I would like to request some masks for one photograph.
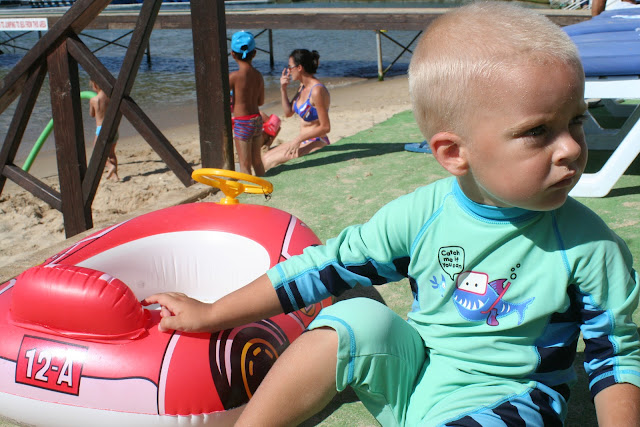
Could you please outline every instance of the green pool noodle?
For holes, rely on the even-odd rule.
[[[49,136],[53,128],[53,119],[51,119],[45,127],[40,135],[26,160],[22,167],[23,171],[28,172],[39,152],[42,146],[46,140]],[[94,91],[81,91],[80,95],[81,99],[89,99],[97,95]]]

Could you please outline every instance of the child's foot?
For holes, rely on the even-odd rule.
[[[106,178],[115,182],[118,182],[120,179],[117,173],[117,169],[114,167],[112,167],[108,169],[108,170]]]

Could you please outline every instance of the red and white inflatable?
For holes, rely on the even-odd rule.
[[[178,291],[204,301],[213,301],[256,278],[278,262],[301,252],[305,246],[320,243],[314,233],[298,219],[283,211],[265,206],[195,203],[159,210],[99,231],[0,286],[0,416],[30,425],[52,426],[189,425],[225,425],[232,424],[275,360],[331,300],[327,300],[293,313],[210,334],[162,333],[158,331],[159,310],[143,308],[139,301],[155,292]]]

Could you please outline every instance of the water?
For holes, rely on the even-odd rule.
[[[372,78],[377,76],[376,40],[374,31],[354,30],[333,31],[319,30],[273,30],[273,51],[275,66],[270,69],[268,53],[259,51],[252,64],[264,74],[266,93],[276,93],[276,99],[281,71],[287,64],[289,52],[297,48],[316,49],[320,54],[320,66],[317,72],[318,78],[333,84],[340,84],[358,78]],[[196,100],[192,36],[191,29],[183,30],[154,30],[150,39],[151,64],[147,64],[146,56],[142,61],[131,96],[147,112],[162,109],[177,109],[185,105],[194,105]],[[105,43],[93,38],[113,40],[128,32],[115,30],[86,30],[80,37],[90,50],[97,50],[95,54],[113,75],[117,75],[124,59],[125,49],[114,45],[101,48]],[[347,2],[343,1],[325,2],[280,2],[266,5],[234,6],[227,9],[294,7],[447,7],[460,2],[437,3],[431,2]],[[46,80],[35,107],[17,157],[25,158],[33,143],[51,118],[50,97]],[[24,52],[20,50],[10,51],[6,48],[1,48],[5,53],[0,56],[0,78],[4,77],[21,58]],[[391,63],[403,49],[399,46],[382,38],[383,67]],[[411,57],[405,53],[386,74],[390,76],[405,74]],[[2,141],[11,120],[17,101],[0,116],[0,137]],[[91,143],[95,126],[88,114],[88,102],[84,101],[85,140]],[[407,44],[417,33],[413,31],[394,31],[389,34],[400,43]],[[268,50],[268,36],[266,32],[256,38],[257,49]],[[35,32],[15,42],[28,47],[38,40]],[[89,90],[88,75],[80,69],[81,90]],[[184,8],[189,7],[186,3],[173,3],[162,7]],[[53,150],[52,136],[42,150]],[[237,69],[235,62],[229,57],[229,70]],[[130,36],[117,41],[122,45],[128,45]],[[263,29],[242,28],[257,34]],[[239,29],[228,29],[228,38],[233,32]],[[117,6],[124,9],[132,6]]]

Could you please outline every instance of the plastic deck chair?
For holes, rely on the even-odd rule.
[[[604,100],[627,99],[640,99],[640,8],[607,11],[587,21],[564,28],[578,47],[587,77],[585,87],[585,98],[600,98]],[[602,129],[594,120],[586,124],[587,142],[590,149],[615,150],[599,172],[591,174],[584,174],[570,195],[576,197],[602,197],[608,194],[618,180],[640,153],[640,107],[635,107],[621,128],[616,131]],[[606,102],[605,105],[615,107],[610,111],[614,114],[622,108],[613,102]]]

